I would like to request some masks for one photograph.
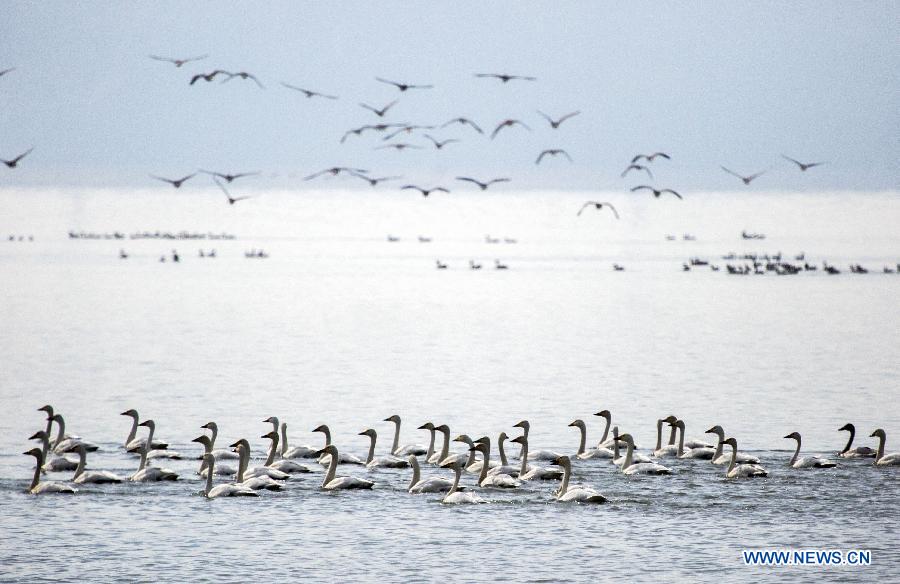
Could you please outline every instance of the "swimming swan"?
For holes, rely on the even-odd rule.
[[[409,466],[408,461],[393,455],[389,455],[376,458],[374,455],[377,438],[377,432],[370,428],[358,433],[358,435],[368,436],[370,440],[370,444],[366,461],[366,467],[369,469],[380,468],[405,468]]]
[[[674,415],[670,415],[665,418],[657,420],[657,437],[656,446],[652,454],[656,457],[677,456],[677,446],[674,445],[677,429],[675,425],[677,419]],[[662,427],[663,423],[668,423],[671,428],[669,443],[663,447],[662,442]]]
[[[395,430],[391,450],[391,454],[395,456],[416,455],[422,455],[426,453],[426,449],[423,445],[417,444],[411,444],[400,447],[399,442],[401,419],[398,415],[393,415],[383,420],[395,423]]]
[[[541,480],[561,480],[563,477],[563,471],[559,469],[544,468],[535,466],[529,468],[527,464],[528,454],[528,439],[524,434],[511,440],[513,442],[520,444],[522,447],[521,466],[519,470],[518,478],[520,481]]]
[[[764,477],[768,476],[768,471],[757,464],[736,464],[738,452],[736,439],[732,438],[728,438],[722,442],[732,447],[732,452],[730,462],[726,472],[726,478],[745,478]]]
[[[879,444],[874,464],[878,466],[893,466],[900,465],[900,453],[896,453],[884,454],[886,439],[886,432],[882,429],[876,429],[869,437],[877,437],[879,440]]]
[[[211,434],[209,438],[210,448],[197,458],[201,460],[205,454],[212,454],[218,460],[228,459],[235,460],[239,457],[235,452],[228,449],[216,449],[215,445],[218,434],[218,427],[216,423],[212,421],[205,424],[200,428],[210,430]],[[215,473],[220,475],[224,473],[219,472]]]
[[[208,468],[205,463],[205,454],[213,454],[212,449],[213,444],[211,438],[205,435],[201,435],[191,441],[199,443],[204,446],[204,452],[199,456],[201,463],[198,472],[198,476],[205,477],[208,471]],[[214,469],[215,474],[221,476],[233,476],[238,472],[232,467],[225,464],[218,464]]]
[[[619,467],[623,466],[627,459],[627,455],[620,455],[620,443],[623,442],[619,434],[617,425],[613,427],[614,452],[614,456],[611,462]],[[651,458],[643,454],[634,452],[634,446],[632,449],[632,464],[645,464],[653,462]]]
[[[715,449],[710,446],[695,445],[685,452],[685,424],[683,420],[676,420],[676,426],[680,433],[677,454],[678,459],[690,459],[711,460],[715,454]],[[705,444],[701,441],[691,441],[695,444]]]
[[[329,460],[328,469],[320,489],[327,490],[373,489],[374,482],[368,480],[350,476],[345,476],[337,477],[336,472],[340,454],[337,448],[333,445],[328,445],[320,451],[321,455],[329,454]]]
[[[52,418],[58,425],[58,430],[53,449],[54,453],[58,454],[62,454],[76,451],[79,445],[83,445],[87,451],[95,451],[99,449],[98,445],[73,437],[65,438],[65,422],[61,414],[56,413]]]
[[[837,454],[839,457],[846,458],[876,457],[877,451],[867,446],[860,446],[852,449],[852,445],[855,435],[855,426],[850,422],[839,428],[839,431],[849,431],[850,435],[849,439],[844,449]]]
[[[89,483],[118,483],[124,480],[110,471],[85,471],[87,450],[82,443],[76,448],[79,455],[79,462],[73,477],[73,482],[78,484]]]
[[[151,459],[157,458],[180,459],[184,458],[180,453],[166,449],[152,449],[146,456]],[[149,431],[148,437],[146,439],[149,444],[153,444],[153,437],[155,433],[155,423],[151,418],[137,425],[148,427]]]
[[[473,492],[460,490],[459,484],[463,469],[463,465],[460,459],[441,464],[442,467],[448,467],[454,469],[455,475],[450,491],[441,500],[442,504],[477,504],[486,502]]]
[[[267,458],[264,464],[265,467],[286,473],[292,474],[299,473],[307,473],[316,472],[311,467],[289,460],[284,459],[275,461],[275,456],[278,451],[279,435],[276,431],[271,431],[266,434],[261,436],[261,438],[269,438],[271,442]],[[249,453],[249,442],[248,445],[247,443]]]
[[[538,450],[527,455],[533,460],[539,460],[551,462],[561,456],[561,454],[550,450]],[[530,424],[528,420],[523,420],[514,425],[514,427],[518,427],[523,429],[523,433],[526,438],[528,437],[530,430]]]
[[[44,463],[43,454],[40,448],[34,448],[22,453],[36,458],[36,466],[32,481],[26,492],[33,494],[48,494],[52,493],[73,494],[77,491],[72,487],[63,483],[55,482],[40,482],[40,476],[42,467]]]
[[[440,452],[430,458],[429,461],[442,467],[447,462],[449,464],[456,460],[467,462],[470,458],[469,454],[450,453],[449,449],[450,439],[450,429],[445,423],[434,428],[443,434],[443,444]]]
[[[241,474],[244,479],[266,476],[276,480],[282,481],[290,479],[290,475],[286,472],[264,465],[251,468],[246,468],[246,463],[242,471],[241,466],[239,461],[238,474]],[[229,446],[233,448],[241,455],[240,447],[243,445],[247,460],[249,460],[250,450],[250,446],[248,440],[241,438]]]
[[[605,424],[603,434],[597,445],[597,449],[604,448],[612,449],[613,445],[613,439],[609,435],[611,427],[611,414],[609,410],[604,409],[594,414],[596,416],[604,418]]]
[[[137,411],[133,409],[129,409],[119,415],[128,416],[132,418],[132,424],[131,429],[125,441],[124,446],[128,452],[140,453],[139,452],[146,442],[146,438],[136,438],[136,435],[139,423],[139,415]],[[169,444],[155,439],[149,448],[154,449],[167,449]]]
[[[633,462],[634,448],[634,444],[632,436],[626,433],[619,436],[619,440],[625,442],[626,446],[626,452],[623,463],[621,467],[622,472],[627,475],[641,474],[654,475],[664,475],[671,474],[671,470],[664,466],[653,462],[637,463]]]
[[[478,480],[478,485],[484,488],[517,488],[522,484],[508,474],[489,474],[488,470],[490,467],[490,448],[488,444],[480,442],[469,449],[474,452],[481,452],[484,458],[481,468]]]
[[[147,450],[146,445],[140,451],[140,462],[138,470],[134,474],[129,477],[129,481],[141,482],[174,481],[178,479],[178,475],[172,470],[158,467],[146,466],[147,462]]]
[[[799,458],[799,454],[801,446],[801,435],[797,432],[793,432],[783,437],[786,439],[793,439],[797,441],[797,446],[793,456],[788,463],[789,466],[799,469],[806,468],[832,468],[837,466],[835,462],[816,456],[805,457]]]
[[[52,472],[76,470],[78,463],[78,459],[67,456],[54,456],[42,465],[42,472]],[[33,440],[38,439],[42,441],[42,451],[43,461],[48,456],[50,448],[50,441],[47,432],[42,430],[37,432],[28,439]]]
[[[209,499],[221,497],[248,496],[257,497],[258,493],[251,489],[240,485],[232,484],[223,484],[213,487],[213,480],[215,461],[215,456],[208,454],[204,456],[204,461],[213,472],[209,472],[207,476],[205,488],[199,492],[200,495]]]
[[[504,444],[508,437],[505,432],[501,432],[498,436],[497,444],[500,461],[498,462],[491,459],[488,474],[506,474],[512,477],[517,477],[519,473],[520,465],[510,465],[505,452]],[[481,442],[487,444],[489,449],[491,442],[489,436],[485,436],[475,441],[476,443]]]
[[[421,473],[417,458],[413,455],[409,455],[408,458],[409,465],[413,471],[411,480],[407,489],[409,493],[414,494],[441,492],[447,492],[452,488],[453,482],[446,478],[433,476],[425,479],[421,479]]]
[[[254,490],[281,490],[283,487],[283,483],[277,481],[266,474],[263,474],[249,478],[245,478],[244,475],[249,463],[249,443],[245,440],[241,440],[236,443],[236,453],[239,457],[239,464],[237,472],[235,474],[235,482],[234,484]]]
[[[287,423],[281,423],[281,457],[285,459],[302,458],[316,458],[317,449],[307,445],[291,447],[288,446],[287,428]]]
[[[579,459],[604,458],[613,458],[613,452],[607,448],[598,448],[586,449],[586,425],[584,421],[580,419],[576,419],[567,426],[571,427],[575,427],[579,429],[580,433],[580,443],[576,457]]]
[[[429,445],[424,456],[424,460],[429,463],[431,459],[435,454],[434,447],[435,445],[436,433],[434,425],[430,422],[427,422],[417,428],[418,429],[423,429],[429,431],[430,437],[429,441]]]
[[[717,447],[711,462],[718,465],[727,464],[731,462],[731,456],[723,454],[723,450],[725,435],[723,428],[717,424],[705,432],[717,434],[718,438]],[[736,458],[737,463],[759,464],[760,460],[758,457],[742,453],[737,453]]]
[[[354,464],[363,465],[366,463],[359,458],[349,453],[339,453],[340,458],[338,463],[347,464]],[[328,426],[323,424],[312,430],[312,432],[322,432],[325,436],[325,446],[322,450],[317,451],[317,454],[325,451],[325,447],[330,446],[332,443],[330,430]],[[328,466],[330,462],[330,454],[319,455],[318,462],[324,466]]]
[[[37,411],[41,411],[46,413],[46,417],[47,425],[45,429],[48,437],[52,437],[52,425],[54,421],[54,409],[50,404],[40,407]],[[63,439],[68,439],[70,438],[80,440],[81,436],[72,435],[65,433],[63,435]],[[50,438],[50,446],[54,448],[58,440],[55,438]]]
[[[571,462],[569,456],[562,456],[555,460],[554,463],[563,469],[563,477],[562,482],[559,488],[555,493],[557,501],[566,502],[599,503],[604,503],[608,499],[592,488],[581,485],[573,486],[570,490],[569,485],[571,474]]]

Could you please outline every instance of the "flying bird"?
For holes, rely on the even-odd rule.
[[[407,84],[388,80],[378,77],[374,78],[380,82],[396,86],[402,93],[410,89],[422,89],[433,88],[433,85],[419,85]]]
[[[224,83],[231,80],[236,77],[238,77],[245,80],[250,79],[254,81],[261,89],[265,88],[255,75],[247,72],[241,71],[242,72],[231,73],[225,72],[229,76],[221,82]]]
[[[728,169],[723,166],[719,166],[722,170],[742,180],[745,185],[749,185],[752,181],[762,175],[768,171],[763,171],[747,176],[743,176],[732,171]]]
[[[385,131],[390,128],[400,126],[403,124],[379,124],[375,125],[366,125],[346,131],[340,141],[343,144],[351,134],[360,135],[366,130]]]
[[[508,178],[497,178],[484,182],[478,180],[470,177],[456,177],[456,180],[465,181],[475,184],[483,191],[487,190],[489,186],[495,183],[504,182],[508,182],[511,180]]]
[[[259,175],[261,173],[257,171],[241,173],[229,174],[210,171],[199,169],[199,173],[200,172],[224,179],[226,182],[230,183],[238,178],[249,176]]]
[[[600,210],[604,208],[608,208],[613,211],[613,212],[617,220],[620,218],[615,208],[610,202],[605,202],[587,201],[581,208],[578,212],[576,216],[580,216],[584,210],[588,208],[593,206],[595,209]]]
[[[625,177],[628,172],[632,170],[642,170],[646,172],[651,179],[653,179],[653,176],[649,168],[645,166],[631,163],[621,174],[621,177]]]
[[[553,129],[558,129],[560,125],[566,120],[570,118],[578,115],[582,112],[576,111],[565,115],[554,121],[550,116],[538,110],[537,111],[540,115],[545,118]]]
[[[632,188],[630,192],[635,192],[639,190],[649,190],[653,192],[654,197],[659,198],[661,194],[666,193],[670,193],[680,199],[684,199],[681,195],[675,191],[671,189],[664,189],[658,190],[652,187],[644,185],[640,185]]]
[[[497,134],[504,128],[509,127],[516,125],[520,125],[531,132],[531,128],[522,122],[518,120],[512,119],[506,119],[497,125],[497,126],[491,135],[491,139],[494,139]]]
[[[782,157],[796,164],[800,169],[800,170],[804,172],[810,168],[821,165],[826,163],[822,162],[803,163],[799,161],[782,154]]]
[[[391,144],[373,148],[377,150],[384,149],[394,149],[398,151],[402,151],[406,149],[420,149],[423,147],[415,145],[406,143],[395,143]]]
[[[411,125],[409,124],[398,124],[399,129],[385,136],[383,140],[387,141],[402,133],[406,133],[407,135],[412,134],[413,131],[421,129],[434,129],[434,126]]]
[[[424,134],[425,137],[433,143],[436,149],[440,150],[448,144],[458,142],[460,141],[457,139],[448,139],[440,141],[431,136],[427,134]]]
[[[326,99],[336,100],[339,98],[336,96],[325,94],[315,91],[309,90],[302,88],[283,82],[281,82],[281,85],[287,88],[303,93],[307,98],[317,97],[328,98]]]
[[[561,154],[568,158],[570,162],[574,162],[571,157],[565,150],[559,149],[548,149],[541,152],[535,162],[536,165],[540,163],[543,158],[548,155],[552,156],[556,156]]]
[[[210,55],[205,54],[204,55],[182,59],[178,59],[158,56],[154,55],[149,55],[149,58],[160,61],[169,62],[174,64],[178,68],[182,67],[185,63],[201,60],[206,58]]]
[[[329,174],[335,176],[343,172],[351,174],[355,174],[359,173],[364,174],[369,172],[368,170],[345,167],[332,167],[315,173],[304,178],[304,181],[312,179],[322,175]]]
[[[171,179],[154,175],[149,175],[153,178],[165,182],[169,183],[175,188],[180,188],[184,182],[188,180],[196,175],[196,172],[178,179]]]
[[[518,80],[535,81],[536,79],[535,77],[523,76],[504,74],[496,74],[492,73],[488,74],[481,73],[479,74],[475,74],[475,77],[484,78],[495,78],[499,79],[503,83],[507,83],[511,80]]]
[[[645,159],[649,162],[653,162],[655,158],[660,157],[670,160],[671,159],[669,155],[663,152],[655,152],[649,155],[641,154],[636,155],[632,158],[631,163],[634,164],[641,159]]]
[[[350,172],[350,174],[359,178],[367,181],[371,186],[375,187],[380,182],[392,180],[397,180],[403,178],[402,176],[395,176],[374,178],[370,177],[354,172]]]
[[[406,185],[402,187],[401,186],[401,190],[411,189],[419,191],[424,197],[427,197],[433,192],[441,191],[439,192],[449,193],[450,191],[445,188],[441,187],[433,187],[430,189],[425,189],[421,187],[414,185]]]
[[[222,183],[214,175],[213,179],[226,196],[229,204],[234,205],[238,201],[252,198],[255,196],[247,195],[249,196],[232,197],[228,191]]]
[[[454,123],[462,125],[468,125],[475,129],[478,133],[483,134],[483,130],[477,125],[473,121],[463,117],[457,117],[447,122],[440,127],[443,128]]]
[[[0,159],[0,162],[4,163],[8,168],[15,168],[22,159],[33,151],[34,146],[23,153],[10,160]]]
[[[198,80],[202,79],[208,82],[212,82],[215,77],[219,75],[231,75],[231,73],[227,71],[219,69],[217,69],[208,73],[203,73],[195,74],[191,79],[189,85],[194,85]]]
[[[383,117],[387,112],[391,108],[398,102],[398,100],[394,100],[380,109],[377,109],[364,103],[359,103],[360,106],[375,113],[379,117]]]

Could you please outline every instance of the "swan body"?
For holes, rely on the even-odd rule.
[[[37,447],[23,453],[27,455],[34,456],[36,460],[36,465],[33,479],[26,491],[31,494],[51,494],[55,493],[64,494],[74,494],[76,489],[66,484],[57,482],[40,482],[40,476],[42,468],[44,464],[44,456],[42,450]]]
[[[671,415],[665,418],[657,420],[657,439],[656,446],[652,454],[658,458],[660,457],[677,456],[677,447],[675,444],[675,440],[677,429],[675,425],[677,418]],[[671,429],[668,445],[662,446],[662,423],[668,423]]]
[[[391,455],[379,457],[375,457],[374,453],[377,439],[377,432],[373,429],[368,429],[358,434],[370,437],[370,445],[366,461],[366,466],[368,469],[383,468],[405,468],[409,466],[408,461],[397,456]],[[424,455],[424,447],[422,452]]]
[[[723,450],[725,435],[723,428],[717,424],[705,432],[717,434],[718,438],[716,449],[711,462],[717,465],[729,464],[732,456],[723,454]],[[760,460],[758,457],[738,452],[736,458],[736,463],[759,464]]]
[[[321,486],[322,490],[345,490],[372,489],[375,483],[368,480],[350,476],[346,476],[336,477],[336,471],[340,457],[338,449],[332,445],[327,445],[320,453],[330,455],[328,470]]]
[[[212,454],[218,461],[219,459],[212,449],[213,441],[210,437],[203,435],[192,440],[192,442],[198,442],[204,446],[204,453],[200,455],[201,464],[198,473],[204,479],[209,471],[204,461],[205,454]],[[214,474],[218,476],[235,476],[237,471],[231,466],[224,464],[217,464],[214,468]]]
[[[307,445],[289,447],[287,435],[287,423],[281,423],[281,456],[283,459],[306,458],[316,458],[317,449]]]
[[[308,473],[315,472],[311,467],[289,460],[281,460],[275,461],[275,457],[278,451],[279,435],[276,431],[272,431],[260,437],[270,439],[271,443],[267,458],[264,464],[264,467],[287,474]],[[249,443],[247,443],[247,449],[249,454]]]
[[[52,418],[58,425],[58,431],[57,436],[53,444],[53,452],[57,454],[61,454],[73,452],[77,452],[79,446],[84,446],[87,451],[95,451],[99,449],[97,445],[79,438],[71,437],[66,438],[65,429],[65,422],[63,418],[60,414],[55,414]]]
[[[788,463],[788,466],[798,469],[807,468],[833,468],[838,465],[834,462],[818,456],[799,457],[801,445],[801,435],[795,431],[783,437],[786,439],[795,439],[797,443],[797,447],[792,458]]]
[[[619,436],[619,440],[626,442],[626,452],[621,469],[624,474],[629,475],[643,474],[652,475],[664,475],[671,474],[671,470],[664,466],[653,462],[645,463],[634,462],[634,446],[633,439],[630,434],[624,434]]]
[[[895,466],[900,465],[900,453],[895,453],[885,454],[886,432],[882,429],[876,429],[869,437],[876,437],[880,440],[875,459],[875,466]]]
[[[180,460],[184,458],[180,453],[166,449],[152,449],[148,454],[148,458],[153,459],[159,458],[163,459],[167,459]]]
[[[84,445],[79,445],[78,450],[79,458],[79,462],[73,477],[73,482],[77,484],[90,483],[95,483],[99,484],[106,483],[117,483],[122,482],[122,478],[109,471],[85,471],[87,451]]]
[[[564,472],[560,469],[556,469],[545,467],[528,467],[527,461],[528,459],[528,440],[524,433],[511,441],[518,443],[522,446],[521,457],[521,465],[519,470],[518,479],[521,481],[544,480],[561,480]]]
[[[569,488],[569,484],[571,476],[571,462],[568,456],[562,456],[555,460],[554,463],[563,469],[563,477],[562,482],[559,488],[556,492],[556,500],[562,502],[603,503],[607,501],[607,498],[593,488],[580,485]]]
[[[211,454],[206,454],[203,459],[209,469],[214,470],[211,472],[207,473],[206,486],[199,494],[210,499],[222,497],[251,496],[255,497],[259,494],[249,487],[237,484],[223,484],[213,487],[213,480],[215,462],[215,457]]]
[[[339,452],[339,464],[350,464],[365,465],[365,462],[360,458],[348,453]],[[332,444],[330,430],[328,426],[323,424],[312,430],[314,432],[322,432],[325,436],[325,446],[326,447]],[[332,455],[326,453],[318,456],[317,462],[324,466],[328,466],[330,463],[330,456]],[[325,452],[325,448],[316,452],[318,453]]]
[[[612,463],[621,468],[625,463],[627,459],[627,455],[620,455],[619,443],[622,441],[619,435],[617,425],[613,429],[613,457],[611,461]],[[640,453],[634,452],[634,448],[632,448],[632,463],[637,464],[649,464],[653,463],[652,458]]]
[[[690,459],[711,460],[715,454],[715,449],[710,446],[695,446],[686,451],[685,448],[685,423],[681,420],[676,420],[676,426],[679,431],[679,439],[677,453],[678,459]],[[696,444],[701,441],[691,441]]]
[[[222,460],[234,460],[238,459],[238,454],[228,449],[216,449],[215,444],[218,434],[218,425],[214,422],[209,422],[200,427],[211,431],[211,435],[209,438],[210,445],[208,449],[205,449],[204,455],[200,455],[197,459],[202,459],[205,454],[211,454],[215,457],[217,461]],[[215,472],[216,475],[225,474],[220,472]]]
[[[737,456],[737,444],[736,439],[732,438],[725,439],[723,443],[732,446],[732,453],[729,465],[726,471],[726,478],[747,478],[764,477],[768,476],[768,471],[762,467],[756,464],[736,464]]]
[[[277,481],[266,474],[245,478],[245,474],[249,461],[249,457],[250,453],[249,444],[246,440],[242,439],[234,443],[234,446],[239,460],[238,469],[235,474],[235,485],[248,488],[252,490],[281,490],[284,484]]]
[[[420,469],[417,458],[413,455],[409,455],[408,458],[409,465],[413,471],[411,480],[407,489],[409,493],[414,494],[442,492],[448,492],[452,487],[452,481],[443,477],[429,477],[422,480],[420,476]]]
[[[839,457],[846,458],[875,458],[877,451],[867,446],[860,446],[852,449],[852,445],[855,435],[855,427],[852,423],[848,423],[839,429],[839,431],[849,431],[850,435],[849,439],[844,449],[837,454]]]
[[[501,432],[498,437],[498,450],[500,461],[499,465],[495,465],[493,460],[487,473],[492,474],[506,474],[514,478],[518,476],[520,470],[519,466],[510,465],[505,452],[504,443],[508,438],[505,432]],[[489,445],[489,438],[485,437],[481,440],[487,440]]]
[[[391,454],[395,456],[422,455],[426,454],[427,450],[424,445],[416,444],[410,444],[400,447],[399,442],[401,419],[398,415],[393,415],[383,420],[395,423],[395,430],[391,450]]]
[[[125,449],[129,452],[139,453],[142,448],[146,445],[146,438],[135,438],[139,424],[139,415],[137,411],[133,409],[129,409],[119,415],[127,416],[132,418],[132,426],[128,436],[124,443]],[[153,440],[150,446],[151,449],[168,449],[168,444],[162,441]]]
[[[528,454],[528,458],[531,460],[546,461],[551,462],[561,456],[561,454],[550,450],[536,450]],[[530,422],[527,420],[523,420],[514,425],[514,427],[518,427],[523,429],[523,435],[527,438],[530,431]],[[519,456],[523,456],[521,452]]]
[[[578,428],[580,432],[580,442],[576,458],[580,459],[603,458],[613,458],[613,452],[607,448],[596,448],[586,449],[586,441],[587,435],[585,422],[579,418],[569,424],[569,426]]]
[[[442,466],[449,466],[453,468],[455,475],[451,488],[441,501],[442,504],[478,504],[487,502],[473,492],[460,490],[459,483],[463,470],[462,462],[456,461]]]
[[[178,474],[168,469],[156,467],[150,467],[146,466],[147,460],[147,451],[146,446],[140,451],[141,457],[139,467],[137,471],[129,477],[129,481],[143,482],[174,481],[178,479]]]
[[[489,474],[488,471],[490,467],[490,448],[488,443],[481,442],[472,447],[472,451],[481,452],[484,458],[480,471],[478,482],[479,486],[486,488],[516,488],[522,484],[510,475],[504,474]]]
[[[74,471],[78,465],[78,459],[67,456],[54,456],[42,464],[42,472]],[[29,438],[29,440],[39,439],[43,443],[41,448],[43,459],[46,460],[49,453],[50,447],[49,436],[46,431],[38,431]]]

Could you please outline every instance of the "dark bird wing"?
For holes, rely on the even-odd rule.
[[[578,115],[581,113],[580,110],[569,113],[563,116],[556,122],[557,124],[558,125],[568,119]]]
[[[728,169],[725,167],[720,165],[720,168],[724,171],[734,176],[743,180],[745,177],[742,176],[733,171]]]
[[[151,174],[150,177],[170,184],[174,184],[176,182],[171,179],[154,175]]]
[[[642,158],[649,159],[646,155],[642,154],[637,154],[639,155],[634,156],[631,161],[631,164],[634,164]]]
[[[543,112],[539,110],[536,110],[538,114],[542,116],[546,121],[552,125],[555,121],[549,116]]]
[[[438,187],[431,189],[432,192],[437,191],[443,192],[445,193],[449,193],[451,192],[447,189],[443,187]]]
[[[520,125],[526,129],[530,131],[531,131],[531,128],[523,122],[522,122],[518,120],[513,120],[513,123],[516,124]]]
[[[494,139],[501,129],[507,125],[506,122],[501,122],[495,129],[492,133],[491,135],[491,139]]]
[[[639,190],[650,190],[654,192],[657,192],[652,187],[645,185],[640,185],[634,187],[630,189],[631,192],[635,192]]]
[[[667,192],[672,194],[678,198],[683,200],[683,197],[677,192],[671,189],[663,189],[659,192],[661,193],[665,193]]]
[[[330,170],[332,169],[327,169],[320,171],[307,176],[302,179],[305,181],[310,180],[327,173],[332,171]]]
[[[2,76],[15,70],[17,68],[13,67],[12,68],[8,68],[4,70],[0,71],[0,76]]]
[[[536,165],[540,163],[541,161],[546,155],[551,154],[551,150],[545,150],[540,153],[535,162]]]
[[[803,168],[804,164],[795,159],[794,159],[782,154],[782,157],[796,164],[797,166]]]
[[[653,159],[657,157],[661,157],[666,159],[669,160],[671,159],[669,155],[663,152],[656,152],[654,153],[648,157],[648,160],[652,162]]]
[[[559,153],[563,154],[570,162],[573,162],[573,160],[569,154],[564,150],[559,150]]]
[[[582,206],[576,215],[580,216],[585,209],[591,206],[596,206],[596,203],[592,201],[588,201]]]
[[[157,56],[158,55],[148,55],[149,58],[159,61],[175,63],[176,61],[175,59]]]
[[[17,163],[33,151],[34,147],[32,147],[23,153],[19,155],[10,161],[12,163]]]
[[[604,201],[603,205],[610,208],[613,212],[617,220],[621,218],[620,217],[616,209],[612,204],[605,202]]]
[[[425,190],[420,187],[413,185],[406,185],[400,188],[400,190],[405,190],[409,189],[416,190],[423,194],[426,192]]]
[[[231,175],[232,180],[243,177],[250,176],[258,175],[261,173],[258,171],[254,171],[250,172],[238,173]]]
[[[503,182],[509,182],[512,180],[509,178],[496,178],[487,182],[487,185]]]
[[[484,183],[473,178],[469,177],[455,177],[456,180],[470,182],[477,185],[483,189],[490,183]]]
[[[384,79],[379,77],[375,77],[376,80],[383,83],[389,84],[402,89],[403,85],[403,84],[396,82]]]

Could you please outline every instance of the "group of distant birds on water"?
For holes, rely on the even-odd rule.
[[[288,446],[287,424],[273,416],[261,421],[272,428],[260,437],[270,441],[264,463],[250,468],[251,448],[247,438],[238,439],[225,448],[215,448],[219,429],[214,421],[198,427],[209,432],[192,439],[204,448],[202,454],[190,457],[201,460],[196,474],[207,481],[199,495],[209,498],[258,495],[260,490],[282,491],[292,477],[325,471],[319,488],[326,491],[371,489],[377,485],[372,479],[337,473],[339,467],[354,465],[367,469],[410,469],[411,477],[406,490],[411,494],[440,493],[443,504],[486,503],[480,495],[492,489],[503,490],[520,488],[526,482],[550,481],[559,483],[549,496],[561,502],[602,503],[608,499],[594,487],[573,483],[573,468],[590,460],[611,462],[624,475],[672,475],[674,470],[660,463],[670,458],[722,465],[726,479],[764,478],[770,474],[758,457],[738,451],[738,441],[717,424],[705,431],[716,436],[716,442],[685,438],[685,421],[672,415],[656,420],[656,446],[647,453],[640,453],[631,434],[620,431],[608,409],[593,414],[605,422],[603,433],[596,447],[587,447],[587,424],[579,418],[567,425],[579,431],[578,451],[569,454],[529,447],[530,421],[524,420],[512,425],[522,433],[512,439],[503,431],[496,437],[498,459],[492,459],[492,439],[487,435],[474,439],[465,433],[454,436],[447,424],[424,423],[417,428],[429,432],[429,445],[416,444],[400,445],[401,418],[395,414],[382,420],[393,424],[393,438],[388,454],[376,456],[377,431],[370,427],[358,433],[368,439],[368,453],[364,459],[338,449],[326,424],[315,427],[312,432],[324,434],[324,446]],[[141,420],[137,410],[129,409],[120,414],[131,419],[131,428],[121,447],[140,458],[134,473],[125,478],[108,471],[87,469],[87,453],[99,450],[99,446],[77,436],[67,434],[65,419],[49,404],[38,409],[46,414],[46,426],[28,438],[42,444],[23,453],[37,459],[33,478],[26,491],[31,494],[76,493],[76,487],[66,482],[42,480],[42,474],[75,471],[70,482],[79,485],[89,483],[151,482],[179,480],[179,473],[150,463],[155,460],[187,458],[156,437],[156,423],[151,419]],[[885,454],[886,433],[876,428],[869,436],[878,439],[877,447],[854,446],[856,427],[849,422],[837,430],[850,433],[845,446],[834,455],[844,461],[871,459],[876,467],[900,466],[900,453]],[[822,456],[801,456],[801,434],[793,431],[783,437],[796,443],[792,458],[781,464],[791,469],[825,469],[837,467],[838,462]],[[519,463],[511,464],[504,447],[507,440],[520,446]],[[424,464],[452,472],[448,475],[421,476]],[[451,452],[451,443],[465,444],[464,452]],[[462,477],[474,474],[474,484],[462,485]],[[663,442],[664,424],[669,426],[668,443]],[[227,477],[226,481],[214,485],[214,477]],[[140,428],[147,428],[146,436],[137,436]]]
[[[469,117],[459,116],[439,124],[420,124],[387,121],[388,113],[400,102],[395,99],[378,108],[362,101],[358,105],[378,118],[378,123],[362,125],[345,131],[339,142],[344,143],[352,136],[359,136],[371,132],[384,134],[381,145],[375,146],[374,150],[419,150],[430,147],[442,152],[449,144],[461,142],[458,137],[437,137],[427,132],[452,127],[468,128],[479,135],[486,135],[485,130]],[[177,189],[198,174],[209,175],[225,196],[229,206],[257,195],[233,196],[225,185],[243,177],[259,175],[260,171],[240,172],[224,172],[198,169],[183,176],[173,178],[150,173],[153,179],[165,182]],[[248,71],[216,68],[207,71],[199,71],[190,74],[188,86],[216,81],[222,84],[235,80],[253,81],[260,90],[266,88],[258,76]],[[374,187],[383,182],[402,180],[403,176],[378,176],[365,169],[346,166],[333,166],[305,176],[303,180],[311,180],[324,176],[333,177],[344,175],[365,181]],[[637,154],[632,156],[619,177],[624,178],[634,173],[644,173],[651,181],[655,180],[651,165],[656,159],[672,160],[670,154],[659,151],[646,154]],[[375,76],[375,82],[390,86],[403,95],[434,89],[434,84],[402,82]],[[454,180],[475,186],[481,191],[486,191],[494,184],[512,182],[510,177],[477,178],[470,176],[456,176]],[[498,80],[502,86],[512,82],[537,82],[537,77],[502,73],[475,73],[474,78]],[[426,198],[436,193],[451,193],[447,186],[407,183],[399,187],[401,191],[414,191]],[[491,140],[496,139],[502,130],[517,128],[527,131],[533,131],[531,126],[521,119],[509,117],[497,123],[489,135]],[[674,189],[638,184],[628,190],[633,193],[648,192],[658,199],[664,195],[683,200],[682,194]],[[282,81],[280,85],[286,89],[300,93],[308,99],[317,98],[338,101],[338,95],[313,90]],[[564,122],[582,114],[578,109],[555,118],[537,109],[538,114],[552,131],[558,130]],[[578,217],[586,210],[609,210],[615,219],[620,219],[619,211],[610,202],[590,200],[584,203],[577,212]],[[183,58],[149,55],[150,59],[173,64],[177,68],[207,59],[209,54]],[[573,163],[573,157],[563,148],[554,147],[542,150],[535,158],[534,164],[539,165],[549,158],[561,157]],[[770,169],[745,175],[721,165],[722,170],[748,186]],[[22,159],[33,151],[32,147],[22,153],[9,159],[0,159],[8,168],[16,168]],[[794,158],[781,155],[804,172],[825,162],[803,162]],[[398,137],[407,138],[420,134],[429,142],[420,144],[392,140]],[[15,67],[0,71],[0,76],[10,73]]]

